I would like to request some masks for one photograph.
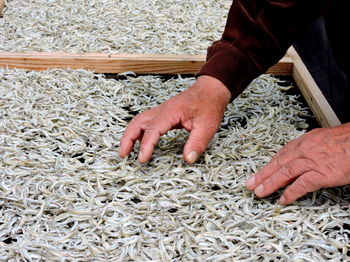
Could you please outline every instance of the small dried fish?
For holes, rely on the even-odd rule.
[[[80,0],[7,0],[7,5],[4,11],[4,17],[0,19],[0,33],[1,39],[0,50],[7,51],[75,52],[80,53],[84,52],[122,53],[205,54],[208,46],[214,41],[220,38],[225,24],[229,8],[232,1],[228,0],[221,1],[211,0],[202,1],[136,0],[94,0],[90,1]]]
[[[122,80],[109,79],[83,70],[52,70],[40,72],[0,69],[0,260],[7,261],[263,261],[349,261],[349,188],[324,189],[303,198],[296,205],[284,206],[276,205],[276,196],[258,200],[244,186],[247,176],[262,167],[284,144],[304,133],[307,126],[304,118],[308,113],[293,95],[289,95],[279,80],[268,75],[256,79],[241,96],[228,106],[221,126],[204,155],[196,164],[189,166],[183,161],[182,148],[188,135],[184,130],[174,130],[161,137],[150,164],[142,165],[137,162],[137,154],[133,153],[125,160],[117,156],[118,144],[128,122],[136,112],[141,112],[154,106],[185,89],[194,82],[194,78],[175,77],[168,80],[153,76],[136,77],[127,72]],[[58,0],[49,2],[57,5]]]

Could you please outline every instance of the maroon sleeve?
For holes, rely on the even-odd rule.
[[[278,62],[283,56],[297,36],[301,32],[321,15],[322,8],[324,5],[324,0],[233,0],[229,13],[225,29],[221,40],[215,42],[208,48],[207,59],[206,63],[198,72],[196,76],[205,75],[213,76],[225,84],[230,90],[232,95],[232,99],[238,96],[253,79],[263,73],[271,66]]]

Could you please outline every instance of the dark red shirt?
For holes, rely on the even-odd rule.
[[[215,77],[225,84],[230,90],[232,94],[232,99],[238,96],[250,82],[280,60],[284,56],[286,52],[298,35],[316,20],[322,14],[326,0],[233,0],[229,13],[225,29],[221,40],[215,42],[208,49],[206,64],[200,69],[197,75],[207,75]]]

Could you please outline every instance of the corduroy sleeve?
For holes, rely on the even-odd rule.
[[[265,72],[269,67],[273,65],[281,59],[298,35],[320,16],[325,1],[318,0],[233,0],[228,16],[224,32],[221,40],[214,42],[208,49],[206,62],[196,75],[197,77],[201,75],[208,75],[216,78],[226,85],[232,93],[232,100],[239,95],[254,78]]]

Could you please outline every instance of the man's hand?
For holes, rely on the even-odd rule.
[[[282,204],[289,204],[307,193],[323,188],[340,186],[350,184],[350,123],[335,127],[315,129],[290,142],[280,150],[264,168],[249,178],[246,185],[249,190],[253,190],[256,195],[260,197],[265,197],[285,186],[289,185],[284,191],[279,201]]]
[[[185,160],[189,163],[195,162],[204,151],[212,138],[218,129],[222,120],[226,106],[230,100],[231,94],[224,84],[212,77],[208,76],[200,76],[193,86],[156,107],[137,115],[129,124],[120,142],[119,157],[126,157],[133,149],[135,143],[138,139],[141,142],[138,160],[142,163],[149,161],[155,146],[162,135],[172,129],[179,128],[184,128],[190,132],[188,140],[184,148],[184,154]]]

